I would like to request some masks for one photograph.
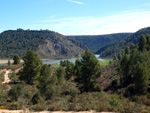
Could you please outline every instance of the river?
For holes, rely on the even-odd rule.
[[[43,64],[59,64],[61,60],[62,61],[67,60],[71,62],[75,63],[75,62],[77,58],[74,58],[70,59],[65,59],[51,60],[46,59],[48,60],[42,60]],[[99,61],[103,61],[103,59],[99,59],[99,55],[95,54],[96,57]]]
[[[61,62],[59,61],[69,60],[71,62],[75,63],[75,62],[77,58],[74,58],[70,59],[60,59],[54,60],[50,59],[42,60],[43,64],[59,64]],[[3,65],[7,65],[8,60],[0,60],[0,66]],[[95,54],[96,58],[100,61],[103,61],[103,59],[99,59],[99,55]],[[11,60],[11,64],[13,61],[14,60]],[[23,60],[20,62],[23,63]]]

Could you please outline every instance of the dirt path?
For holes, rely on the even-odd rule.
[[[1,71],[1,72],[5,71],[4,78],[4,82],[3,80],[2,84],[9,83],[10,81],[10,79],[8,75],[9,73],[13,73],[12,72],[11,70],[7,70],[5,69]]]
[[[67,112],[59,111],[48,111],[34,112],[30,111],[18,110],[1,110],[0,108],[0,113],[115,113],[113,112],[101,112],[89,111],[75,112],[71,111]]]

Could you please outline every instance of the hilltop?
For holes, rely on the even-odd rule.
[[[136,44],[138,44],[139,40],[139,38],[143,33],[143,35],[150,34],[150,27],[145,28],[141,29],[125,38],[119,40],[109,44],[98,50],[96,53],[101,55],[101,57],[113,57],[114,55],[115,54],[116,54],[121,50],[125,48],[126,46],[130,46],[131,43]]]
[[[70,39],[73,39],[87,46],[93,53],[97,52],[100,48],[102,48],[107,45],[118,40],[125,38],[131,34],[133,33],[116,33],[114,34],[98,35],[86,35],[68,36]]]
[[[33,50],[37,52],[39,54],[40,58],[68,58],[77,57],[79,56],[88,48],[82,44],[76,41],[71,39],[67,39],[67,37],[63,35],[56,32],[51,31],[47,30],[39,30],[41,31],[35,30],[25,30],[20,29],[16,30],[11,30],[5,31],[0,34],[0,57],[3,58],[9,58],[13,57],[14,54],[17,54],[22,57],[24,56],[27,50]]]

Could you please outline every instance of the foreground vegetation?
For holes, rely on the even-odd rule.
[[[150,88],[149,90],[150,82],[150,56],[150,35],[141,35],[138,45],[134,45],[133,43],[131,47],[126,47],[126,49],[121,51],[116,55],[114,56],[114,60],[110,62],[109,61],[101,62],[104,66],[101,66],[95,56],[88,50],[83,54],[81,59],[76,60],[75,64],[68,61],[61,61],[59,67],[54,67],[50,65],[43,65],[37,53],[31,50],[29,50],[23,58],[24,62],[23,66],[17,74],[13,72],[13,73],[9,75],[11,82],[8,84],[0,84],[0,108],[13,109],[23,109],[25,108],[30,110],[39,111],[47,110],[50,111],[85,111],[89,110],[104,111],[109,111],[125,113],[148,113],[150,110]],[[9,65],[8,68],[12,68],[14,66],[19,66],[20,69],[19,62],[15,65]],[[3,81],[3,73],[0,73],[0,81]],[[18,56],[16,60],[18,62]]]

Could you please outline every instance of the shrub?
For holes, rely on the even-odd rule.
[[[141,101],[139,97],[137,96],[132,96],[130,99],[132,102],[141,103]]]
[[[143,110],[142,113],[150,113],[146,110]]]
[[[135,94],[135,88],[133,86],[130,86],[126,89],[125,94],[126,98],[127,97],[131,96]]]
[[[16,110],[20,109],[20,107],[19,103],[15,102],[16,103],[11,103],[10,108],[8,109],[12,110]]]
[[[0,106],[0,109],[5,109],[5,107],[4,106]]]
[[[146,95],[149,100],[150,98],[150,93],[147,93]]]
[[[114,94],[116,95],[112,95],[110,101],[110,105],[114,106],[112,107],[118,107],[116,106],[120,105],[120,100],[118,96],[119,95]]]
[[[116,88],[117,87],[120,85],[120,80],[118,79],[112,81],[112,86]]]
[[[12,101],[17,101],[20,96],[22,96],[23,92],[23,87],[19,84],[15,85],[14,85],[12,89],[9,90],[8,94],[10,97]]]
[[[41,100],[42,102],[42,98],[39,91],[33,96],[33,97],[31,101],[32,101],[33,104],[38,104]]]
[[[42,111],[47,110],[47,106],[45,104],[41,103],[41,104],[34,105],[32,108],[32,110],[37,111]]]

